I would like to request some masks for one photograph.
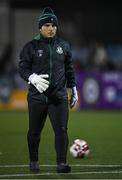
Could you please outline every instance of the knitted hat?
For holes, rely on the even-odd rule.
[[[44,8],[44,10],[42,12],[42,13],[39,18],[39,30],[44,24],[48,23],[52,23],[57,26],[58,26],[58,20],[52,9],[49,7],[48,7]]]

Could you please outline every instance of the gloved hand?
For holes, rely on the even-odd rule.
[[[74,88],[70,88],[70,108],[73,108],[76,104],[78,100],[78,96],[76,87],[72,87]]]
[[[47,74],[38,75],[34,73],[33,74],[29,76],[29,83],[33,84],[41,94],[42,93],[45,91],[46,91],[46,90],[49,86],[49,81],[48,81],[44,78],[48,78],[50,76]]]

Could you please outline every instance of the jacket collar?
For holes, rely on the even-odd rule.
[[[40,33],[38,34],[34,37],[34,40],[41,41],[48,43],[54,42],[56,38],[57,37],[50,38],[46,38]]]

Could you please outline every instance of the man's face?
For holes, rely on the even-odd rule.
[[[56,35],[57,27],[52,23],[48,23],[44,24],[41,28],[40,31],[44,37],[49,38],[54,37]]]

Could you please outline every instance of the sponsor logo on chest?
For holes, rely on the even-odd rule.
[[[44,50],[40,49],[38,50],[37,51],[38,57],[41,57],[43,55],[43,51]]]

